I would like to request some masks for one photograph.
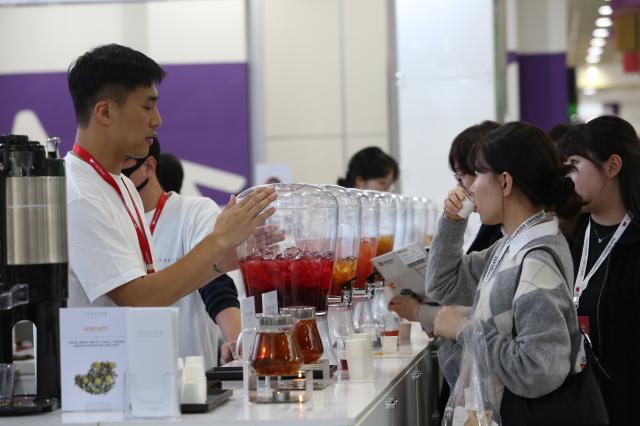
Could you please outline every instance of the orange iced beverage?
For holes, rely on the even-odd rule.
[[[389,252],[392,251],[394,243],[394,235],[384,235],[379,237],[377,245],[376,257]]]
[[[355,257],[345,257],[347,258],[342,258],[335,261],[332,273],[332,279],[331,288],[329,294],[335,296],[340,296],[342,293],[342,285],[356,277],[356,266],[357,262]]]
[[[373,273],[373,266],[371,259],[376,256],[377,243],[377,239],[373,238],[363,238],[360,242],[359,254],[357,262],[356,275],[357,279],[354,288],[361,289],[365,289],[367,277]]]

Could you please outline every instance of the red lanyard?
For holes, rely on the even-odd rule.
[[[138,220],[137,222],[126,204],[123,194],[119,186],[114,179],[102,165],[87,151],[75,143],[73,149],[73,153],[93,167],[100,177],[112,187],[118,194],[134,226],[138,239],[139,244],[145,264],[147,273],[154,273],[154,269],[153,260],[150,245],[145,232],[142,219],[131,194],[126,184],[122,181],[126,189],[135,211]]]
[[[168,194],[163,192],[159,200],[158,200],[152,220],[149,226],[151,234],[153,235],[158,220],[165,205],[168,198]]]

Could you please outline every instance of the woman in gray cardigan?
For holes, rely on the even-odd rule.
[[[442,305],[472,306],[471,317],[482,325],[489,355],[488,363],[500,399],[505,386],[516,395],[533,398],[547,394],[558,388],[574,369],[581,339],[570,290],[573,284],[573,269],[571,255],[566,240],[558,229],[558,219],[577,215],[581,202],[552,143],[540,129],[522,122],[513,122],[492,131],[478,148],[476,164],[476,179],[468,195],[460,187],[451,190],[445,202],[445,213],[431,247],[427,272],[426,285],[429,296]],[[504,237],[485,250],[464,256],[462,246],[466,222],[458,215],[465,197],[473,199],[483,224],[503,224]],[[435,318],[434,328],[435,334],[452,342],[440,352],[441,365],[449,351],[462,343],[462,337],[471,320],[452,307],[443,307]],[[514,325],[518,336],[511,336]]]

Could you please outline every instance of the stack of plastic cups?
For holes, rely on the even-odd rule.
[[[352,380],[359,380],[371,378],[373,377],[373,367],[372,342],[368,333],[354,333],[352,336],[346,339],[346,355],[349,374],[349,378]]]

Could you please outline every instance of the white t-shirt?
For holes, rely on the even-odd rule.
[[[68,152],[65,158],[67,194],[68,239],[69,255],[69,291],[68,306],[73,307],[100,306],[117,306],[105,293],[146,274],[145,265],[135,229],[130,217],[118,194],[88,163]],[[144,210],[143,205],[135,187],[129,179],[123,175],[112,175],[119,186],[130,211],[136,217],[132,202],[127,191],[127,187],[142,217]],[[151,234],[145,222],[144,229],[151,243]]]
[[[220,209],[215,202],[208,198],[191,196],[184,196],[172,192],[167,200],[156,225],[153,236],[154,255],[154,262],[156,270],[161,270],[176,262],[190,251],[211,232]],[[205,362],[205,368],[208,369],[216,365],[219,329],[209,316],[204,303],[199,293],[195,291],[179,300],[173,306],[179,307],[180,337],[179,351],[181,356],[203,355]],[[150,224],[156,209],[146,212],[146,221]]]

